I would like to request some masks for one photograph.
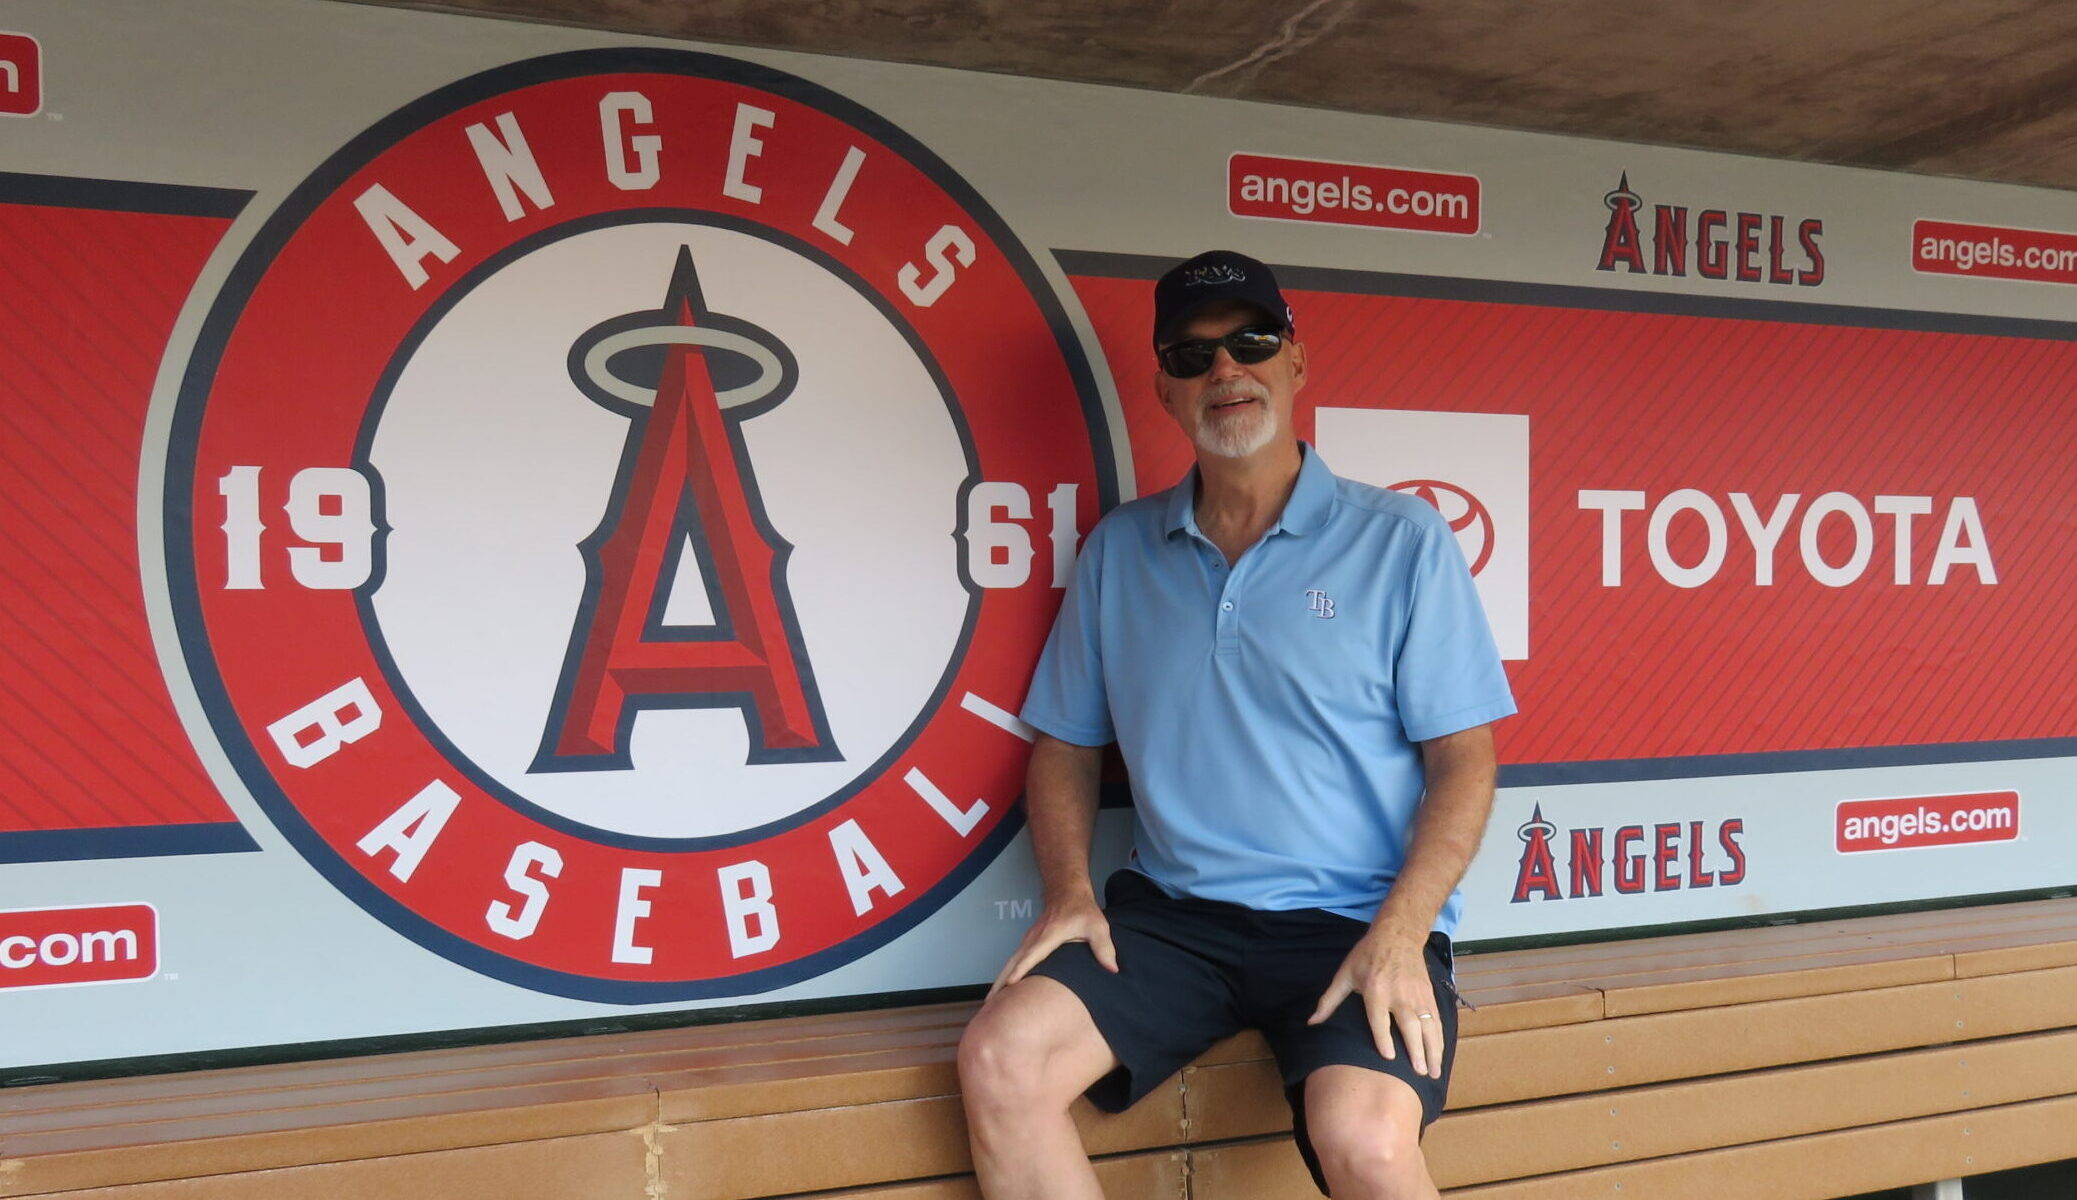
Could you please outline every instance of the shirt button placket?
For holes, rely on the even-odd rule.
[[[1219,597],[1219,609],[1216,618],[1215,654],[1221,656],[1237,654],[1240,642],[1238,634],[1239,618],[1238,608],[1235,598],[1239,591],[1237,584],[1241,572],[1237,569],[1222,571],[1223,579]]]

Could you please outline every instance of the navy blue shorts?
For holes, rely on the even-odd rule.
[[[1298,1147],[1323,1192],[1327,1190],[1306,1131],[1303,1100],[1306,1077],[1326,1065],[1354,1065],[1386,1073],[1407,1083],[1421,1100],[1424,1127],[1442,1113],[1457,1040],[1450,939],[1432,933],[1427,948],[1428,968],[1446,1041],[1441,1080],[1415,1073],[1399,1033],[1392,1031],[1396,1058],[1387,1060],[1377,1049],[1361,997],[1352,995],[1319,1027],[1305,1024],[1331,979],[1368,926],[1350,917],[1315,909],[1268,913],[1218,901],[1169,897],[1143,875],[1128,869],[1115,872],[1105,884],[1105,905],[1120,971],[1105,971],[1085,943],[1064,944],[1032,971],[1071,988],[1122,1065],[1088,1089],[1089,1100],[1106,1112],[1122,1112],[1220,1040],[1244,1028],[1260,1029],[1275,1056],[1293,1113]]]

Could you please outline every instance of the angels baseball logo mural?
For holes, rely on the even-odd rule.
[[[177,412],[166,509],[181,638],[213,725],[263,808],[314,866],[378,918],[449,959],[529,987],[583,998],[636,1001],[763,991],[857,957],[929,913],[992,856],[1012,831],[1024,730],[1014,712],[1078,537],[1115,495],[1091,422],[1092,389],[1054,300],[1003,225],[942,162],[872,114],[804,81],[725,58],[670,52],[595,52],[526,62],[458,83],[405,108],[345,148],[287,200],[246,252],[210,316]]]

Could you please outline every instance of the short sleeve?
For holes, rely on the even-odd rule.
[[[1100,522],[1090,535],[1077,558],[1073,581],[1048,637],[1020,715],[1025,722],[1062,741],[1084,746],[1102,746],[1115,740],[1103,670],[1101,627],[1101,563],[1105,526]]]
[[[1494,721],[1518,711],[1484,611],[1455,537],[1438,518],[1433,524],[1423,523],[1422,540],[1409,584],[1408,622],[1395,667],[1395,692],[1402,725],[1409,741],[1425,741]]]

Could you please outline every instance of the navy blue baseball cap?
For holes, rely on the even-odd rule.
[[[1175,266],[1160,278],[1155,287],[1153,341],[1156,350],[1181,338],[1184,326],[1200,311],[1217,303],[1236,302],[1251,305],[1288,328],[1296,328],[1292,314],[1269,267],[1257,260],[1231,251],[1215,250],[1199,254]]]

